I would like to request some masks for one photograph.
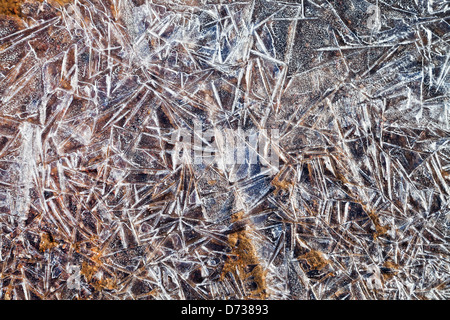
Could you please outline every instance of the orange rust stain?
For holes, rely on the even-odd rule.
[[[70,79],[64,78],[62,80],[61,78],[60,84],[61,88],[67,90],[71,90],[72,88],[70,81]]]
[[[229,245],[233,248],[232,249],[230,256],[226,262],[221,275],[221,279],[222,281],[229,272],[233,274],[236,278],[241,280],[243,284],[253,281],[256,287],[249,292],[245,298],[248,299],[265,299],[268,297],[266,281],[266,272],[260,264],[256,250],[250,238],[247,230],[243,229],[232,234],[228,238]],[[242,221],[243,212],[241,211],[232,216],[232,222]]]
[[[281,177],[281,173],[280,172],[277,176],[275,176],[271,183],[276,189],[274,192],[277,194],[281,191],[283,190],[288,191],[295,185],[294,182],[289,180],[289,179]]]
[[[111,290],[117,288],[117,280],[109,277],[107,278],[100,278],[95,277],[100,268],[102,264],[101,259],[102,251],[95,247],[91,249],[94,253],[94,255],[91,259],[92,262],[83,262],[81,267],[80,274],[84,276],[87,283],[93,286],[96,291]]]
[[[12,294],[13,288],[12,284],[10,284],[6,287],[4,299],[7,300],[12,300]]]
[[[389,272],[382,272],[381,274],[384,281],[388,280],[394,277],[399,272],[397,271],[400,267],[400,266],[392,261],[386,261],[383,265],[384,267],[389,269]]]
[[[383,264],[384,266],[384,267],[392,269],[399,269],[400,266],[397,264],[391,261],[387,261]]]
[[[56,241],[55,242],[52,236],[49,232],[43,232],[41,236],[39,249],[43,252],[50,250],[59,245],[58,244]]]
[[[21,13],[21,6],[24,1],[18,0],[0,0],[0,14],[7,15],[15,16],[19,16]]]
[[[298,259],[305,259],[311,269],[316,270],[320,270],[327,266],[330,262],[327,260],[322,252],[317,250],[312,250],[307,253],[303,255],[298,257]]]
[[[22,17],[22,5],[25,3],[29,3],[44,2],[41,0],[0,0],[0,15],[14,16],[18,17]],[[47,2],[52,5],[58,5],[62,6],[68,3],[72,2],[72,0],[48,0]]]
[[[108,290],[112,290],[117,288],[117,284],[115,280],[116,279],[108,278],[105,278],[101,279],[95,279],[92,283],[93,286],[96,291]]]
[[[289,181],[285,180],[279,180],[276,178],[272,181],[272,185],[275,186],[276,190],[275,189],[275,194],[277,194],[282,190],[289,190],[293,185],[293,183]]]
[[[83,261],[82,266],[80,273],[85,277],[87,282],[90,282],[97,271],[98,269],[99,268],[95,265],[90,264],[86,262],[84,262]]]
[[[370,211],[366,210],[367,213],[369,217],[372,221],[375,227],[376,232],[375,232],[373,236],[375,241],[379,236],[381,236],[387,233],[390,229],[390,227],[388,226],[383,226],[380,221],[378,215],[377,215],[372,211]]]

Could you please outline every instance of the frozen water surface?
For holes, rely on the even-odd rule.
[[[210,0],[50,0],[0,1],[0,299],[429,299],[449,299],[450,117],[450,3],[439,0],[327,0],[244,1]]]

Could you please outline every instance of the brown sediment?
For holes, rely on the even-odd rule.
[[[386,281],[392,278],[398,273],[397,269],[398,270],[400,266],[392,261],[388,260],[390,261],[386,261],[382,266],[388,270],[382,270],[381,275],[384,281]]]
[[[294,185],[292,182],[285,180],[278,180],[278,178],[276,178],[272,180],[272,185],[277,189],[274,191],[276,195],[277,194],[282,190],[288,190]]]
[[[0,0],[0,15],[14,16],[21,17],[23,16],[22,11],[22,5],[25,3],[33,3],[42,2],[42,0]],[[72,0],[49,0],[47,2],[53,5],[58,5],[62,6],[68,3],[72,2]]]
[[[96,291],[109,290],[115,289],[117,286],[117,281],[113,278],[99,278],[95,277],[100,268],[101,263],[100,256],[101,258],[101,253],[99,250],[96,255],[91,259],[92,263],[87,262],[83,262],[80,273],[82,275],[85,277],[87,283],[93,287]],[[92,250],[95,251],[97,250]]]
[[[248,299],[266,299],[268,296],[266,281],[266,272],[261,265],[258,258],[256,250],[250,238],[249,233],[245,228],[229,235],[228,242],[232,249],[222,271],[221,280],[224,280],[225,276],[230,272],[234,275],[236,279],[240,279],[243,284],[254,284],[245,298]],[[242,221],[243,211],[241,211],[232,215],[232,222],[237,222]]]
[[[305,259],[311,269],[316,270],[320,270],[327,266],[330,262],[325,258],[323,253],[317,250],[312,250],[307,253],[303,255],[298,257],[298,259]]]
[[[12,300],[12,295],[13,287],[11,283],[4,289],[6,289],[5,292],[4,299],[7,300]]]
[[[94,288],[97,291],[108,290],[112,290],[117,288],[117,282],[112,278],[104,278],[100,279],[95,279],[95,280],[91,282],[91,284]]]
[[[392,269],[398,269],[400,266],[397,264],[391,261],[387,261],[384,263],[384,267]]]
[[[21,5],[25,2],[21,0],[0,0],[0,14],[12,16],[20,16],[21,14]]]
[[[289,191],[293,186],[294,188],[295,183],[285,176],[287,175],[289,170],[285,170],[284,172],[281,172],[275,176],[273,180],[271,182],[272,185],[276,188],[274,192],[276,194],[280,193],[282,191]]]
[[[390,227],[388,226],[383,226],[380,221],[378,215],[377,215],[372,211],[366,211],[368,215],[375,227],[375,232],[373,235],[375,241],[378,237],[383,235],[387,233],[390,229]]]
[[[95,277],[99,270],[102,263],[100,258],[102,253],[99,249],[94,247],[92,250],[94,252],[94,256],[90,260],[92,262],[83,262],[81,267],[80,274],[84,276],[87,283],[93,287],[96,291],[109,290],[115,289],[117,286],[117,281],[113,278],[99,278]],[[39,249],[44,252],[52,249],[58,246],[60,244],[54,240],[52,235],[48,232],[43,232],[41,236],[40,244]],[[71,245],[77,252],[79,249],[79,245],[80,244],[76,243]],[[8,292],[6,292],[5,299],[9,298],[7,297]],[[65,246],[66,244],[62,245]]]
[[[90,264],[86,262],[83,262],[82,265],[80,273],[85,277],[87,282],[90,282],[93,277],[97,271],[98,269],[98,267],[96,265]]]
[[[58,244],[56,241],[55,242],[52,236],[49,232],[43,232],[41,235],[39,250],[44,252],[48,250],[50,250],[59,245]]]

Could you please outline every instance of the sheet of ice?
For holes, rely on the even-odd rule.
[[[0,7],[0,299],[449,299],[450,136],[449,111],[450,80],[449,3],[443,0],[362,1],[358,0],[260,0],[236,1],[214,0],[112,0],[40,1],[28,0]],[[264,167],[269,155],[276,156],[276,166]],[[271,131],[279,134],[277,141],[268,138]],[[232,162],[239,153],[244,161]],[[202,161],[193,160],[199,153]]]

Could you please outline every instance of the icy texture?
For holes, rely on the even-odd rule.
[[[362,1],[338,0],[233,1],[219,0],[82,0],[52,2],[14,1],[20,10],[3,10],[0,19],[0,299],[449,299],[449,254],[450,146],[449,139],[450,49],[449,3],[441,0]],[[172,161],[176,144],[169,138],[177,129],[193,130],[195,121],[218,130],[280,129],[279,171],[273,176],[262,173],[257,166],[205,166]]]

